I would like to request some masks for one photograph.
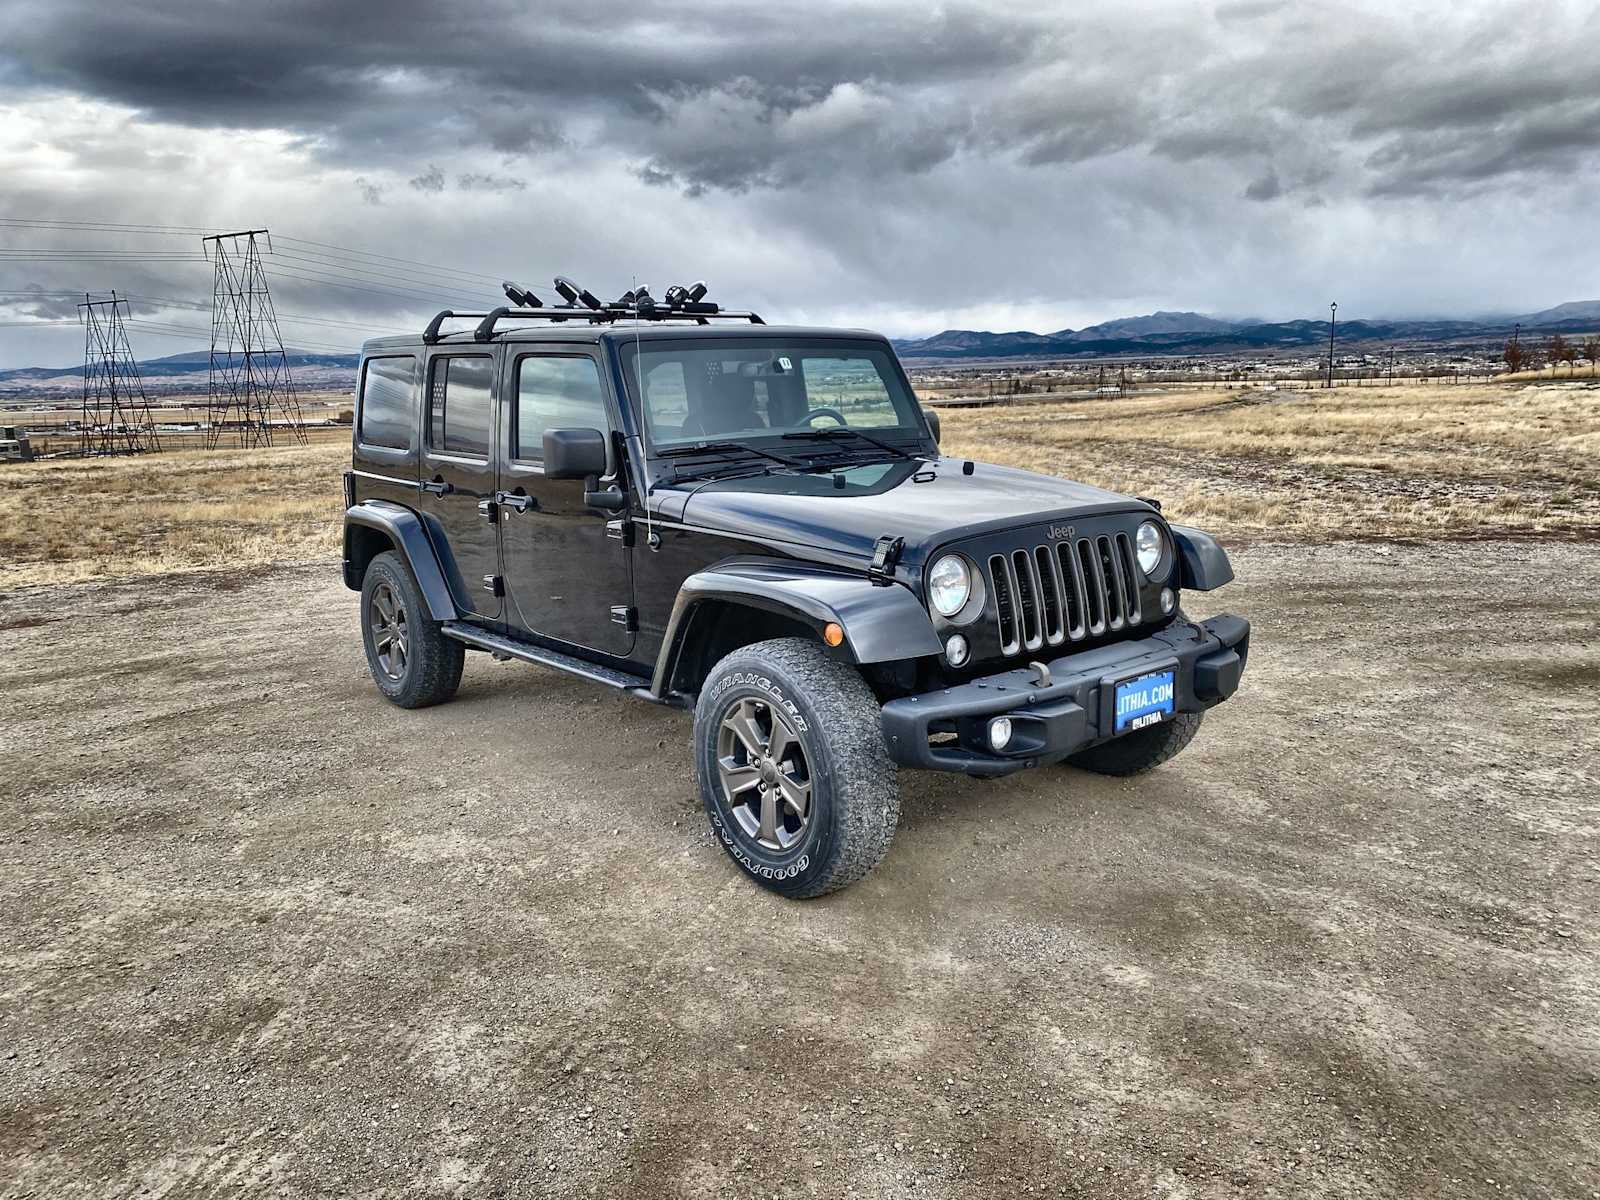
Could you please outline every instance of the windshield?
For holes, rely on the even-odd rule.
[[[865,342],[800,339],[695,341],[621,344],[624,372],[653,447],[663,449],[709,441],[735,441],[844,428],[863,430],[880,437],[913,434],[920,440],[926,436],[920,412],[888,350]]]

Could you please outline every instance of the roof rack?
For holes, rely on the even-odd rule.
[[[659,321],[684,320],[707,326],[712,318],[766,324],[756,312],[725,310],[715,303],[702,300],[706,290],[704,282],[686,288],[679,285],[669,288],[663,301],[653,300],[646,286],[631,290],[615,301],[605,304],[564,277],[556,278],[557,291],[568,303],[545,307],[531,291],[508,282],[504,288],[517,307],[500,306],[484,312],[443,310],[434,316],[423,333],[423,343],[432,345],[460,331],[440,332],[446,320],[475,319],[479,322],[471,333],[471,342],[482,343],[494,340],[499,322],[512,320],[577,321],[595,325],[610,324],[626,320]]]

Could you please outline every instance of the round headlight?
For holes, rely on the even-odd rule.
[[[935,562],[928,575],[930,604],[939,615],[949,618],[959,613],[971,596],[971,576],[965,560],[958,555],[944,555]]]
[[[1138,527],[1136,538],[1136,554],[1140,570],[1148,577],[1152,575],[1160,564],[1164,555],[1165,539],[1160,527],[1153,522],[1146,521]]]

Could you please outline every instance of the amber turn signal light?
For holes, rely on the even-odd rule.
[[[842,626],[837,623],[831,622],[824,627],[823,636],[826,644],[831,647],[837,647],[842,644],[844,637]]]

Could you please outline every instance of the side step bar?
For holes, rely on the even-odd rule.
[[[649,679],[542,647],[530,645],[458,622],[444,622],[440,628],[443,634],[462,643],[503,656],[554,669],[617,689],[631,691],[646,699],[657,699],[648,689]]]

